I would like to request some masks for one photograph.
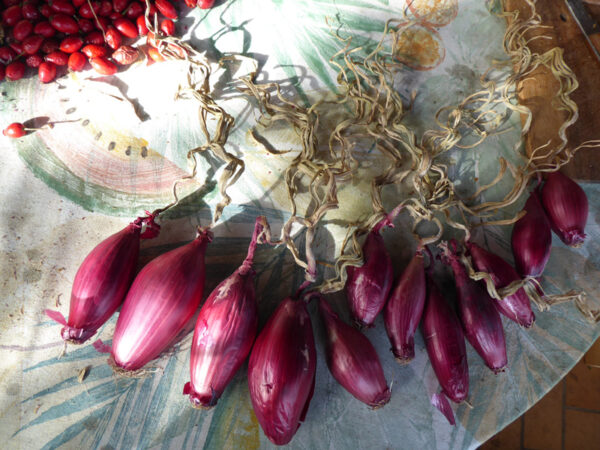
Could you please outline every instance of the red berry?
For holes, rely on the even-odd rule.
[[[68,63],[68,55],[59,50],[55,50],[44,57],[47,62],[51,62],[58,66],[66,66]]]
[[[25,61],[27,66],[30,67],[35,68],[39,67],[43,60],[42,56],[38,54],[34,54],[26,57]]]
[[[195,8],[197,5],[197,0],[185,0],[185,4],[190,8]]]
[[[15,5],[18,5],[20,2],[20,0],[4,0],[3,2],[6,8],[7,7]]]
[[[25,64],[20,61],[15,61],[11,63],[6,67],[6,77],[10,80],[15,81],[20,79],[24,76],[26,68]]]
[[[110,26],[111,22],[108,18],[104,17],[97,17],[99,18],[95,21],[95,25],[97,29],[101,30],[105,30]]]
[[[25,3],[22,7],[22,13],[23,17],[29,20],[35,21],[40,20],[42,16],[39,11],[36,5],[31,3]]]
[[[24,125],[20,123],[12,123],[5,128],[2,133],[5,136],[13,138],[19,138],[25,135],[26,133],[24,127]]]
[[[82,6],[83,4],[87,3],[87,0],[72,0],[73,6],[76,8],[78,8]]]
[[[130,21],[124,18],[119,18],[114,21],[114,25],[118,31],[126,37],[131,38],[138,38],[138,32],[135,25]]]
[[[175,25],[173,21],[169,19],[165,19],[161,21],[160,25],[160,29],[164,34],[168,36],[172,36],[174,34],[175,30]]]
[[[129,0],[113,0],[112,3],[113,9],[114,11],[119,13],[121,12],[127,7]]]
[[[33,24],[27,19],[20,20],[13,28],[12,31],[13,38],[18,41],[21,41],[31,34],[33,30]]]
[[[112,5],[111,1],[105,0],[103,0],[100,5],[100,8],[98,14],[99,16],[108,17],[113,11]]]
[[[53,12],[62,13],[68,15],[75,15],[75,9],[71,2],[64,0],[54,0],[50,3],[50,7]]]
[[[19,55],[23,53],[23,43],[21,42],[13,42],[8,45],[15,51],[15,52],[18,56]]]
[[[16,25],[16,23],[22,19],[22,11],[20,5],[14,5],[5,9],[2,15],[2,22],[8,26],[12,26]]]
[[[95,28],[94,22],[88,19],[83,18],[79,18],[78,21],[79,28],[81,33],[88,33],[94,30]]]
[[[92,9],[88,3],[87,4],[87,0],[84,4],[82,4],[78,11],[79,15],[84,18],[88,19],[92,19],[94,18],[94,14],[92,13]],[[100,8],[100,3],[95,1],[91,2],[92,8],[93,7],[93,11],[98,15]]]
[[[44,37],[39,35],[33,35],[26,38],[23,42],[23,50],[25,54],[31,55],[37,53],[40,49],[44,41]]]
[[[155,3],[156,8],[158,9],[161,14],[170,19],[177,19],[177,13],[173,5],[167,0],[156,0]]]
[[[44,54],[48,54],[53,52],[57,50],[59,46],[59,42],[54,39],[47,39],[42,43],[41,50]]]
[[[137,17],[136,22],[138,30],[138,32],[140,36],[144,36],[148,34],[148,28],[147,28],[144,15],[140,15],[142,16]]]
[[[94,58],[107,56],[109,54],[109,50],[105,46],[93,44],[88,44],[82,48],[81,52],[89,58]]]
[[[39,9],[41,15],[47,18],[53,13],[49,5],[47,4],[43,4]]]
[[[78,51],[83,45],[83,40],[78,36],[68,36],[62,41],[59,47],[62,52],[68,53],[72,53]]]
[[[0,63],[7,64],[11,62],[16,58],[17,54],[11,47],[7,46],[3,47],[0,47]]]
[[[137,19],[140,15],[144,15],[145,10],[144,5],[143,7],[141,3],[133,1],[125,11],[125,16],[130,19],[133,20]],[[150,13],[150,16],[152,16],[152,13]]]
[[[80,71],[84,68],[87,61],[86,57],[83,53],[79,52],[74,52],[69,56],[68,63],[68,67],[73,71]]]
[[[84,42],[89,44],[93,44],[100,45],[104,44],[104,38],[101,32],[97,30],[94,30],[87,34],[84,39]]]
[[[214,5],[215,1],[216,0],[197,0],[197,6],[201,9],[208,9],[212,7]]]
[[[44,83],[48,83],[52,81],[56,78],[56,74],[57,70],[56,65],[50,61],[41,63],[38,69],[38,74],[40,81]]]
[[[114,50],[118,49],[121,45],[122,41],[122,39],[121,35],[117,29],[110,27],[105,33],[105,38],[106,42],[108,45],[110,47]]]
[[[117,72],[117,66],[106,58],[104,57],[99,57],[95,58],[90,58],[90,63],[96,72],[103,75],[112,75]]]
[[[111,54],[112,59],[117,63],[121,65],[128,65],[138,60],[140,54],[138,50],[130,46],[124,45]]]
[[[34,27],[34,33],[42,36],[46,38],[52,37],[56,32],[56,31],[48,21],[38,22]]]
[[[67,34],[74,34],[78,33],[79,29],[77,22],[70,16],[62,13],[58,13],[58,14],[51,16],[50,21],[51,25],[58,31]]]

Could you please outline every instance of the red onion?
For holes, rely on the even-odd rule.
[[[127,371],[135,371],[159,356],[175,339],[195,313],[201,301],[204,287],[205,269],[204,259],[206,246],[212,239],[212,233],[201,228],[196,239],[190,243],[168,252],[156,258],[143,268],[134,281],[123,304],[117,323],[112,344],[111,358],[114,366]]]
[[[258,421],[269,440],[278,446],[289,443],[306,415],[314,390],[316,366],[316,354],[310,317],[304,302],[287,298],[277,308],[257,338],[250,356],[248,371],[248,378],[251,401]]]
[[[364,326],[371,327],[376,317],[384,307],[393,281],[393,269],[391,259],[386,249],[380,230],[385,225],[389,225],[389,220],[387,216],[369,233],[362,248],[364,263],[361,267],[349,267],[347,282],[345,287],[349,308],[352,316],[357,324],[362,327]]]
[[[334,378],[357,399],[374,408],[380,407],[389,402],[391,395],[383,371],[380,360],[375,349],[366,336],[359,331],[343,322],[322,297],[319,304],[326,331],[326,356],[327,364]]]
[[[483,283],[470,279],[464,266],[460,261],[455,241],[453,240],[446,249],[443,260],[452,267],[455,279],[458,296],[458,313],[466,338],[473,347],[482,358],[488,367],[496,373],[501,371],[507,366],[507,358],[504,332],[500,316],[494,305],[494,301],[489,295]]]
[[[444,393],[454,402],[459,403],[465,400],[468,394],[469,377],[465,342],[460,323],[454,311],[440,293],[432,278],[427,275],[427,299],[424,311],[422,325],[422,331],[431,364]]]
[[[477,271],[489,273],[490,276],[496,289],[500,289],[507,286],[520,278],[512,266],[498,256],[485,250],[473,243],[467,242],[466,244],[472,258],[475,267]],[[518,291],[502,300],[496,300],[494,304],[498,307],[499,312],[520,325],[528,328],[534,323],[535,316],[531,308],[530,301],[525,291],[521,288]]]
[[[584,232],[588,214],[588,200],[586,195],[582,188],[575,182],[565,175],[559,172],[554,172],[548,176],[541,192],[542,203],[553,230],[564,243],[570,246],[578,247],[583,244],[586,236]]]
[[[513,254],[517,271],[522,277],[532,276],[537,277],[542,274],[550,255],[551,243],[551,228],[547,217],[539,200],[537,191],[533,191],[527,201],[524,208],[527,214],[517,221],[514,225],[511,240]]]
[[[403,273],[391,294],[384,310],[384,320],[386,331],[392,345],[392,351],[398,362],[406,363],[414,359],[414,334],[421,319],[426,297],[426,285],[422,251],[419,249]]]
[[[140,242],[140,238],[151,238],[157,235],[160,228],[154,221],[154,215],[143,218],[139,218],[120,231],[107,238],[94,248],[86,257],[76,273],[71,294],[69,317],[67,321],[58,311],[45,310],[46,315],[64,326],[61,331],[61,335],[64,340],[76,344],[81,344],[90,338],[108,320],[121,304],[133,279],[138,258]],[[146,230],[141,234],[142,225],[146,225]]]
[[[257,221],[246,259],[238,269],[215,288],[203,305],[196,323],[191,351],[190,370],[191,381],[185,384],[183,394],[188,395],[193,407],[209,408],[215,405],[226,387],[249,354],[256,335],[258,320],[258,313],[254,285],[255,273],[252,266],[258,235],[262,229],[262,216]]]

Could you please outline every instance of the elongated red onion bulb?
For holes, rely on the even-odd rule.
[[[276,445],[283,445],[289,443],[305,417],[314,391],[316,364],[316,354],[311,320],[304,302],[287,298],[280,304],[258,336],[250,356],[248,371],[248,379],[251,401],[258,421],[268,439]]]
[[[473,261],[475,267],[477,271],[489,273],[496,289],[500,289],[507,286],[514,281],[519,280],[519,276],[513,267],[499,256],[485,250],[479,246],[468,241],[466,244]],[[530,300],[522,287],[515,293],[501,300],[495,300],[495,304],[500,313],[504,315],[511,320],[526,328],[530,328],[535,320],[535,315],[531,308]]]
[[[379,227],[375,227],[368,235],[362,248],[364,262],[361,267],[349,267],[347,282],[345,287],[348,304],[351,314],[357,324],[362,327],[372,327],[376,317],[382,310],[388,297],[393,281],[393,269],[391,259],[386,249],[384,241],[379,231]]]
[[[326,358],[328,366],[334,378],[349,392],[359,400],[374,408],[380,407],[389,402],[391,395],[383,371],[380,360],[375,349],[366,336],[351,326],[342,321],[325,300],[321,297],[319,305],[326,331]]]
[[[206,230],[200,230],[196,239],[185,245],[170,251],[156,258],[146,265],[135,279],[127,295],[120,313],[113,338],[111,356],[113,364],[117,367],[127,371],[133,371],[139,369],[158,356],[172,344],[197,310],[203,295],[205,272],[205,252],[207,243],[212,240],[212,234]]]
[[[255,274],[252,266],[258,234],[262,229],[261,221],[265,219],[259,216],[246,259],[240,267],[214,289],[202,307],[196,323],[191,351],[190,368],[191,381],[185,384],[183,394],[188,395],[193,406],[200,408],[209,408],[215,405],[229,383],[250,352],[256,336],[258,320],[258,309],[256,301],[254,284]]]
[[[76,344],[80,344],[86,341],[108,320],[121,304],[133,279],[138,259],[141,237],[153,237],[157,235],[160,227],[153,221],[154,216],[150,215],[144,218],[139,218],[97,245],[86,257],[76,273],[71,292],[70,307],[68,321],[57,311],[46,310],[46,315],[65,326],[61,329],[61,336],[65,341]],[[143,225],[147,226],[143,236],[141,230]]]
[[[567,245],[577,247],[582,245],[586,236],[584,231],[588,215],[589,206],[587,196],[581,187],[574,181],[565,175],[559,172],[555,172],[549,175],[542,189],[541,194],[543,206],[550,222],[552,229],[563,242]]]
[[[418,251],[404,271],[398,282],[391,293],[384,310],[384,322],[387,334],[392,346],[392,351],[397,361],[401,363],[410,362],[414,357],[414,335],[422,316],[426,297],[426,288],[424,264],[424,259],[421,251]]]
[[[443,391],[453,402],[460,403],[467,398],[469,386],[469,377],[465,342],[461,325],[454,311],[442,296],[433,280],[427,275],[427,298],[422,320],[422,331],[430,361]]]
[[[455,241],[451,241],[444,255],[443,261],[451,265],[454,274],[458,296],[458,315],[463,327],[466,338],[491,370],[497,373],[503,370],[507,364],[507,358],[504,331],[499,313],[494,305],[494,299],[490,297],[483,283],[470,279],[466,270],[460,259],[460,255]]]
[[[527,213],[514,224],[511,240],[513,254],[517,271],[522,277],[532,276],[537,277],[541,275],[545,267],[550,256],[551,242],[551,227],[539,199],[537,191],[533,191],[527,201],[524,208]]]

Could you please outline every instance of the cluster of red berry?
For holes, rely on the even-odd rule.
[[[112,75],[119,69],[116,64],[128,65],[140,58],[139,50],[125,43],[127,39],[131,41],[148,34],[145,15],[147,7],[143,0],[1,0],[4,6],[0,28],[0,56],[0,79],[18,80],[25,76],[28,67],[37,69],[39,78],[44,84],[54,80],[59,72],[65,68],[75,71],[84,70],[88,62],[95,71],[103,75]],[[177,10],[169,0],[156,0],[148,3],[148,16],[153,20],[156,14],[163,17],[159,22],[158,33],[168,36],[175,34],[175,20],[178,16]],[[184,0],[187,6],[205,8],[213,6],[215,0]],[[153,60],[163,60],[152,56],[156,52],[148,52]],[[154,39],[149,39],[148,45],[151,49]]]

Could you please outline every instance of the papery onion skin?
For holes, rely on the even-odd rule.
[[[554,172],[549,175],[542,189],[541,193],[542,203],[553,230],[562,241],[567,245],[577,247],[582,245],[586,237],[584,230],[587,220],[589,209],[588,199],[583,189],[574,181],[567,176],[559,172]]]
[[[397,361],[401,363],[409,363],[414,357],[414,335],[422,316],[426,298],[426,287],[423,252],[418,251],[402,274],[398,282],[392,291],[384,309],[384,322],[387,334],[392,345],[391,349]]]
[[[184,386],[184,395],[189,395],[190,401],[194,407],[209,408],[215,405],[226,387],[249,354],[256,335],[258,320],[258,311],[255,295],[254,283],[255,273],[251,268],[240,267],[214,289],[202,307],[196,323],[191,351],[190,368],[191,381]]]
[[[483,283],[470,279],[464,265],[460,262],[459,257],[455,250],[450,250],[443,258],[451,265],[454,274],[458,298],[458,314],[466,338],[491,370],[497,373],[503,370],[507,364],[506,343],[501,319],[499,313],[494,305],[494,300],[489,295]]]
[[[172,344],[197,310],[203,295],[205,272],[205,252],[207,243],[212,240],[212,234],[206,230],[201,230],[195,240],[185,245],[170,251],[156,258],[146,265],[135,279],[126,297],[117,322],[112,344],[111,359],[115,366],[126,371],[135,371],[157,357]]]
[[[546,215],[539,199],[537,191],[533,191],[530,195],[525,205],[524,210],[528,212],[514,224],[511,238],[511,242],[513,254],[517,271],[522,277],[537,277],[542,274],[550,256],[551,244],[551,230],[550,223]]]
[[[61,336],[65,341],[75,344],[82,344],[95,334],[98,329],[109,319],[122,303],[134,277],[139,254],[140,239],[144,237],[153,237],[157,235],[160,227],[153,221],[154,216],[140,218],[129,224],[122,230],[108,237],[94,248],[86,257],[76,273],[72,287],[68,320],[64,319],[60,313],[52,312],[52,318],[65,325],[61,331]],[[141,229],[144,222],[156,233],[151,236],[141,235]]]
[[[277,308],[257,338],[250,356],[248,371],[248,383],[254,411],[263,431],[270,441],[277,445],[283,445],[290,442],[306,415],[314,390],[316,366],[316,353],[312,327],[306,304],[302,301],[287,298]]]
[[[357,324],[362,327],[372,327],[376,317],[384,307],[393,281],[393,268],[391,259],[385,247],[384,241],[378,230],[373,230],[368,235],[362,248],[364,263],[361,267],[349,267],[347,282],[345,287],[349,308],[352,316]]]
[[[389,402],[391,395],[383,371],[380,360],[375,349],[367,337],[351,326],[342,321],[322,297],[319,304],[320,311],[325,325],[326,335],[326,356],[327,364],[334,378],[349,392],[356,398],[371,407],[378,408]]]
[[[453,402],[460,403],[467,398],[469,386],[469,377],[465,341],[461,325],[454,311],[442,296],[432,278],[427,275],[427,298],[422,320],[422,331],[430,361],[443,391]]]
[[[500,257],[490,252],[471,242],[467,242],[466,244],[473,261],[475,267],[477,271],[489,273],[496,290],[507,286],[514,281],[521,279],[514,268]],[[535,315],[531,308],[530,300],[524,290],[521,287],[518,291],[502,300],[495,300],[495,304],[501,314],[520,325],[526,328],[531,327],[535,320]]]

